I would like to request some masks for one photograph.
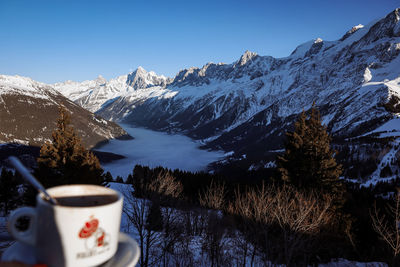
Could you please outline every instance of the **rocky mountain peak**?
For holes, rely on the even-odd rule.
[[[359,25],[353,26],[351,30],[348,31],[351,33],[352,33],[364,27],[365,26],[361,24],[357,24]]]
[[[397,8],[394,12],[396,23],[395,28],[394,26],[393,32],[395,36],[400,36],[400,22],[399,24],[400,18],[400,8]]]
[[[395,14],[397,22],[400,21],[400,8],[396,8],[393,12]]]
[[[208,63],[202,67],[199,71],[199,76],[205,76],[214,70],[215,70],[216,67],[220,65],[224,65],[223,63],[219,63],[217,64],[210,62]]]
[[[318,38],[314,40],[311,46],[305,54],[306,57],[319,53],[321,49],[322,48],[324,43],[322,39],[320,38]]]
[[[126,84],[127,82],[127,85],[132,87],[135,89],[141,89],[146,88],[150,86],[165,86],[167,82],[167,78],[163,76],[159,76],[154,72],[153,71],[147,72],[143,67],[139,66],[136,70],[129,74],[128,73]]]
[[[354,26],[348,31],[340,38],[340,41],[344,41],[346,39],[350,36],[357,31],[362,28],[364,28],[364,25],[360,24],[359,24],[355,26]]]
[[[369,45],[379,40],[384,40],[385,38],[389,38],[400,37],[400,13],[399,15],[400,9],[398,8],[391,12],[386,16],[373,24],[369,29],[367,33],[357,42],[356,47],[360,48],[361,47]]]
[[[249,51],[248,49],[240,58],[237,63],[237,65],[242,66],[246,64],[246,63],[255,59],[258,55],[257,53]]]
[[[322,39],[318,37],[319,38],[315,39],[314,44],[320,43],[324,41]]]
[[[99,76],[95,79],[96,84],[99,85],[104,84],[108,81],[101,75],[97,75]]]
[[[137,66],[139,67],[135,70],[136,74],[145,74],[148,72],[141,66]]]
[[[143,67],[139,66],[138,68],[137,66],[137,69],[133,71],[129,74],[127,75],[130,76],[128,75],[133,76],[145,76],[143,75],[147,74],[147,72]]]

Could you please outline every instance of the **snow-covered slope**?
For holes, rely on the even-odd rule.
[[[72,113],[72,124],[87,146],[92,147],[99,143],[109,139],[121,137],[127,135],[125,131],[115,123],[107,121],[98,116],[84,109],[68,99],[55,90],[52,86],[37,82],[31,79],[18,76],[12,76],[0,75],[0,143],[18,143],[37,146],[42,144],[51,138],[51,133],[55,129],[58,116],[58,107],[61,105],[65,106],[68,111]]]

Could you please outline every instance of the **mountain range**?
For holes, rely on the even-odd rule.
[[[50,85],[39,86],[60,93],[82,107],[108,120],[143,126],[156,130],[182,133],[202,142],[206,148],[217,149],[229,152],[229,158],[224,160],[221,164],[242,162],[246,168],[256,168],[271,165],[270,158],[282,149],[286,131],[292,129],[294,121],[303,110],[307,110],[315,103],[321,113],[322,122],[326,125],[334,140],[343,147],[343,140],[357,140],[358,147],[373,144],[367,142],[365,137],[380,139],[390,137],[395,140],[400,134],[400,124],[397,119],[398,114],[387,108],[387,102],[397,107],[400,97],[400,10],[399,7],[383,18],[365,25],[357,25],[345,32],[338,41],[326,41],[318,38],[299,45],[289,56],[282,58],[262,56],[248,50],[236,61],[230,64],[218,63],[208,63],[200,68],[196,67],[182,70],[172,79],[152,72],[148,72],[141,67],[131,73],[107,80],[100,76],[96,79],[82,82],[67,81]],[[385,154],[379,157],[376,164],[381,167],[388,163],[395,173],[397,167],[392,162],[397,159],[398,146],[393,145],[389,150],[393,154],[393,158],[385,158]],[[26,78],[13,77],[17,80]]]

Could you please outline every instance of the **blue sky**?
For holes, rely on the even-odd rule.
[[[245,50],[254,51],[261,55],[270,55],[276,57],[288,56],[299,44],[318,37],[327,40],[337,40],[355,24],[366,24],[375,19],[382,17],[400,5],[397,0],[363,0],[275,1],[237,0],[223,1],[196,1],[192,0],[180,1],[133,1],[99,1],[26,0],[0,0],[0,74],[27,76],[39,81],[51,83],[68,80],[82,81],[96,78],[99,74],[108,79],[125,74],[140,66],[157,73],[173,77],[179,70],[193,66],[200,67],[208,62],[221,62],[230,63],[238,59]]]

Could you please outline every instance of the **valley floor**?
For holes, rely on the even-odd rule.
[[[195,172],[207,169],[207,165],[224,157],[224,153],[220,151],[209,151],[201,149],[199,143],[185,136],[177,134],[168,134],[163,132],[159,132],[137,127],[133,127],[122,124],[120,125],[135,139],[129,140],[113,140],[96,150],[110,152],[125,156],[124,159],[114,161],[110,163],[103,164],[104,171],[110,171],[114,178],[119,175],[124,178],[131,174],[134,167],[137,164],[153,167],[162,166],[171,169],[178,169]]]

